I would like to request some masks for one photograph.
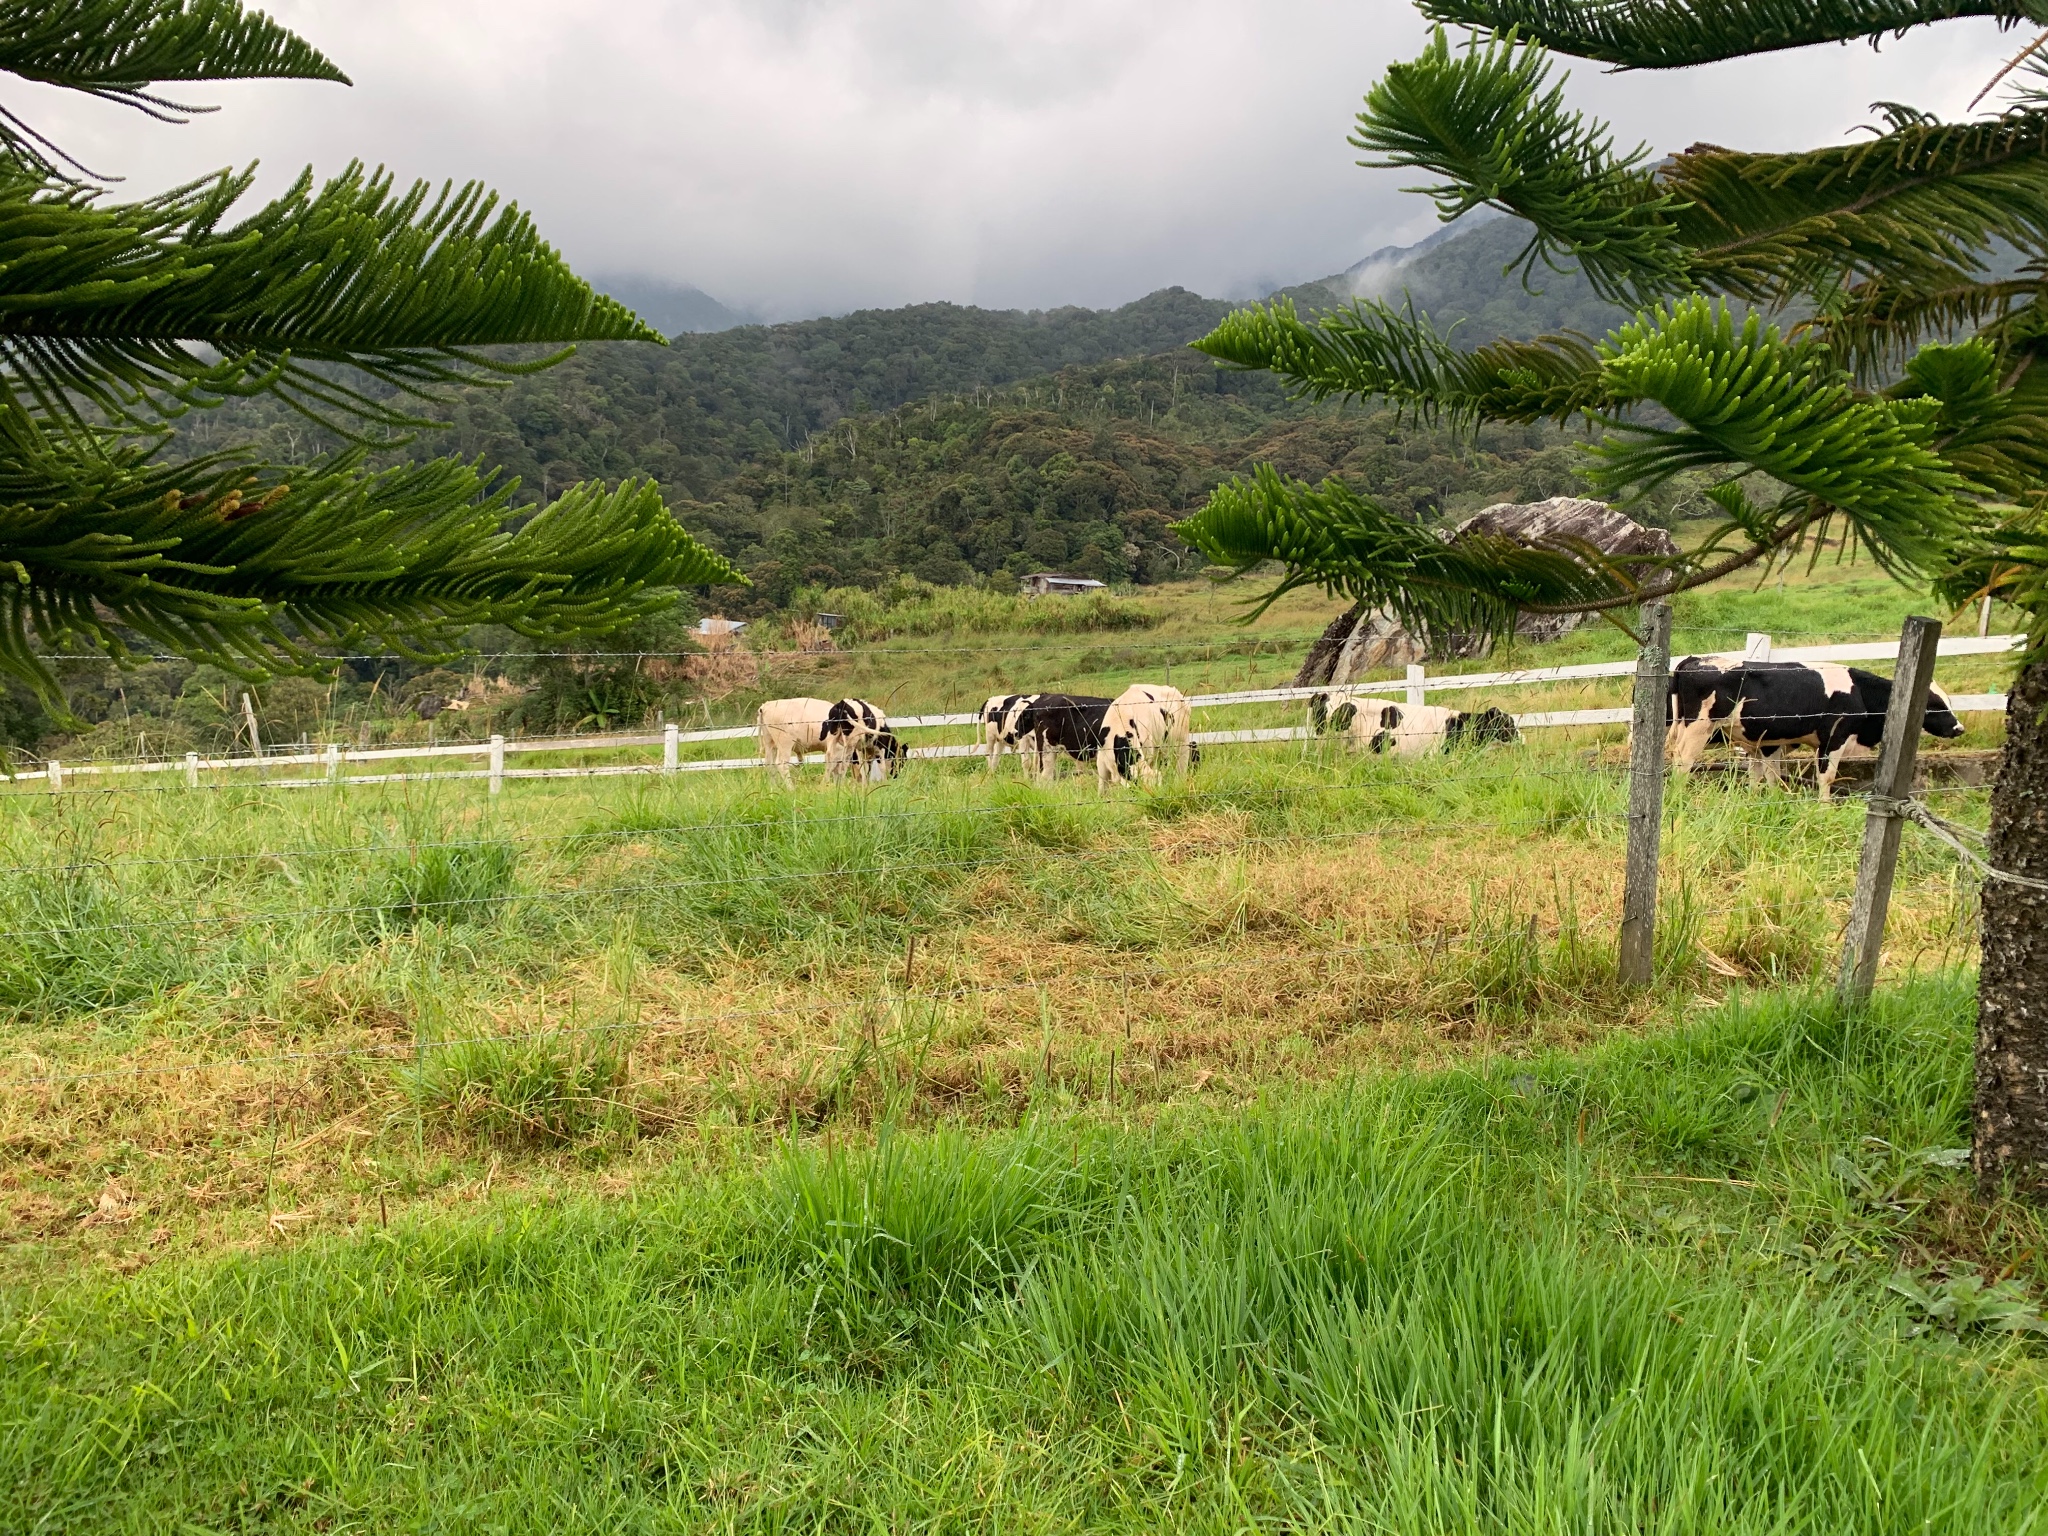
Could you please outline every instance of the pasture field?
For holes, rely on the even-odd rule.
[[[1975,888],[1945,851],[1908,832],[1876,1006],[1847,1019],[1826,1002],[1864,811],[1703,775],[1669,786],[1658,986],[1633,994],[1613,979],[1624,831],[1619,731],[1545,732],[1523,747],[1415,761],[1352,756],[1335,741],[1213,748],[1190,780],[1098,798],[1091,774],[1040,787],[967,761],[917,762],[883,786],[775,792],[759,774],[514,782],[495,800],[472,780],[288,791],[254,782],[11,793],[0,799],[0,1004],[10,1028],[0,1074],[0,1526],[30,1530],[642,1530],[2019,1531],[2048,1517],[2043,1223],[1970,1196],[1965,1168]],[[1286,682],[1331,605],[1297,594],[1249,630],[1222,630],[1187,591],[1149,596],[1143,624],[1065,634],[968,601],[819,664],[845,687],[931,710],[1023,683],[1115,691],[1181,639],[1215,650],[1186,691]],[[1795,627],[1771,588],[1682,611],[1680,648],[1887,638],[1909,598],[1857,572],[1819,571]],[[1619,633],[1593,629],[1516,660],[1544,664],[1627,654]],[[1982,790],[1937,788],[1943,814],[1982,824]],[[1995,686],[1995,661],[1943,667],[1949,686]]]

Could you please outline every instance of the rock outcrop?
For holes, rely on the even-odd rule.
[[[1607,504],[1582,498],[1558,497],[1533,504],[1502,503],[1484,509],[1443,534],[1448,542],[1473,533],[1505,537],[1530,546],[1570,550],[1583,544],[1612,557],[1641,557],[1645,562],[1678,553],[1676,544],[1665,530],[1644,526]],[[1364,613],[1356,606],[1335,618],[1310,650],[1296,676],[1295,687],[1340,686],[1375,670],[1407,665],[1426,660],[1468,659],[1488,654],[1492,642],[1484,636],[1414,634],[1383,608]],[[1524,614],[1516,625],[1516,637],[1533,642],[1553,640],[1587,622],[1584,614]]]

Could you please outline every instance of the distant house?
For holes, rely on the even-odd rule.
[[[1034,573],[1021,578],[1023,590],[1028,595],[1078,595],[1105,589],[1106,584],[1098,580],[1056,573]]]
[[[746,627],[746,621],[733,621],[720,616],[713,616],[700,619],[696,627],[696,633],[701,637],[727,637],[736,635]]]
[[[813,615],[815,623],[829,631],[835,631],[843,626],[845,619],[843,615],[834,613],[818,612]]]

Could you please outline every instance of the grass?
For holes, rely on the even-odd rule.
[[[375,1225],[284,1251],[160,1269],[131,1281],[15,1290],[0,1326],[0,1489],[21,1530],[274,1529],[712,1530],[1106,1530],[2022,1532],[2048,1507],[2048,1374],[2030,1334],[1964,1322],[1947,1328],[1886,1283],[1900,1270],[1929,1296],[2040,1241],[2031,1217],[1973,1206],[1943,1154],[1965,1136],[1970,987],[1943,976],[1892,993],[1857,1020],[1806,997],[1736,999],[1674,1034],[1571,1054],[1276,1094],[1249,1109],[1034,1119],[1012,1132],[890,1131],[860,1146],[791,1145],[757,1169],[711,1155],[621,1201],[505,1201],[465,1218]]]
[[[9,797],[0,824],[0,1004],[11,1042],[0,1068],[0,1528],[31,1530],[635,1530],[2020,1531],[2047,1504],[2039,1217],[1972,1196],[1965,1168],[1975,891],[1945,852],[1907,835],[1877,1006],[1847,1019],[1825,1002],[1863,809],[1701,777],[1670,784],[1656,990],[1615,983],[1624,793],[1612,740],[1594,733],[1421,762],[1348,755],[1336,742],[1217,749],[1191,780],[1099,799],[1085,777],[1044,788],[967,763],[921,763],[887,786],[772,792],[753,776],[464,784]],[[1128,680],[1177,646],[1174,680],[1203,688],[1283,680],[1328,608],[1300,598],[1221,642],[1198,593],[1114,600],[1121,631],[1064,635],[944,602],[828,666],[942,707],[990,687],[950,641],[1005,644],[1016,681]],[[1821,573],[1804,612],[1874,621],[1859,576]],[[1589,629],[1540,659],[1591,660],[1627,643]],[[1984,793],[1955,790],[1943,810],[1981,821]],[[1736,628],[1762,611],[1731,601],[1703,617]]]
[[[263,1236],[280,1210],[314,1230],[354,1224],[367,1206],[460,1204],[496,1161],[502,1184],[572,1188],[655,1173],[677,1148],[773,1125],[860,1130],[885,1120],[1000,1127],[1114,1096],[1126,1108],[1255,1093],[1276,1077],[1327,1082],[1363,1069],[1535,1052],[1656,1025],[1741,982],[1797,983],[1828,972],[1860,836],[1861,808],[1700,779],[1673,784],[1658,994],[1630,995],[1613,977],[1623,821],[1620,777],[1572,752],[1534,748],[1421,762],[1356,756],[1318,744],[1216,752],[1191,781],[1101,799],[1082,777],[1048,789],[966,764],[923,764],[887,787],[783,794],[750,777],[531,783],[492,801],[470,786],[22,799],[4,828],[0,984],[12,1045],[0,1083],[0,1156],[10,1221],[0,1267],[29,1276],[92,1260],[137,1266]],[[1941,849],[1908,841],[1890,929],[1890,976],[1957,964],[1972,943],[1971,889]],[[1981,792],[1946,797],[1952,813],[1981,816]],[[133,1217],[96,1220],[103,1198]]]

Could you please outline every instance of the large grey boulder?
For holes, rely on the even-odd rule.
[[[1640,556],[1646,562],[1679,553],[1668,532],[1640,524],[1607,504],[1583,498],[1557,497],[1532,504],[1503,503],[1485,508],[1442,534],[1448,542],[1473,533],[1508,538],[1527,545],[1568,551],[1588,545],[1611,557]],[[1295,687],[1342,686],[1371,671],[1429,660],[1467,659],[1487,655],[1492,647],[1488,637],[1450,634],[1440,636],[1411,632],[1384,608],[1366,612],[1356,606],[1334,619],[1311,648],[1296,676]],[[1581,626],[1588,614],[1523,614],[1516,624],[1517,638],[1533,642],[1553,640]],[[1647,575],[1650,566],[1627,566],[1635,576]]]

